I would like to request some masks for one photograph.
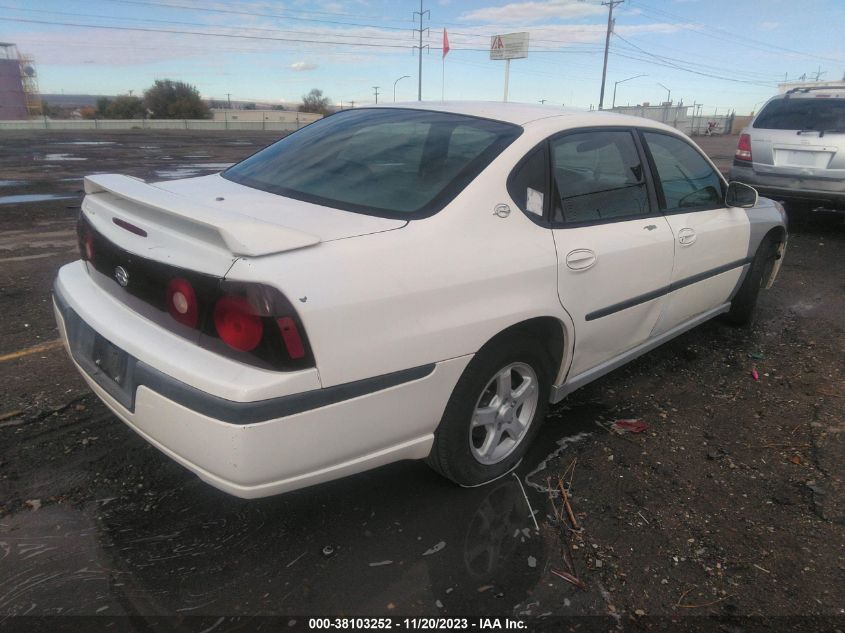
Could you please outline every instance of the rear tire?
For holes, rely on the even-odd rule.
[[[539,429],[547,411],[552,369],[550,355],[538,339],[527,334],[514,334],[489,343],[471,360],[458,382],[449,400],[437,430],[428,462],[431,467],[445,477],[463,486],[475,486],[492,481],[512,470],[521,460]]]
[[[727,320],[735,325],[748,326],[754,321],[755,310],[761,288],[770,275],[777,257],[777,244],[770,236],[766,236],[761,243],[757,251],[746,276],[738,291],[731,302],[731,307],[726,316]]]

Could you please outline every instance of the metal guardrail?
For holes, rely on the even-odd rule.
[[[140,129],[161,130],[175,129],[184,130],[230,130],[253,131],[257,130],[280,131],[295,131],[309,123],[304,121],[296,122],[262,121],[219,121],[204,119],[199,120],[181,119],[151,119],[147,120],[125,119],[112,120],[100,119],[82,119],[60,120],[43,118],[27,120],[10,120],[0,121],[0,131],[15,130],[122,130]]]

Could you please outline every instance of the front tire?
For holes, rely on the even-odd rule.
[[[755,310],[761,287],[769,277],[777,257],[777,244],[770,236],[766,236],[761,243],[756,253],[745,279],[731,302],[731,307],[726,316],[728,321],[736,325],[749,326],[753,321]]]
[[[476,486],[493,480],[509,472],[520,462],[545,417],[548,403],[552,366],[549,354],[535,337],[524,334],[516,334],[505,339],[495,340],[483,348],[470,362],[456,385],[437,430],[428,462],[431,467],[445,477],[463,486]]]

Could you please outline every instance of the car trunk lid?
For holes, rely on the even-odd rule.
[[[400,228],[407,222],[351,213],[293,200],[229,182],[217,175],[185,180],[149,184],[139,179],[115,174],[86,176],[83,211],[87,220],[99,234],[126,251],[173,266],[223,277],[237,257],[259,257],[317,245],[322,242]]]

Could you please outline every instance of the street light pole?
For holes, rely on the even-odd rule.
[[[379,90],[380,86],[374,86],[373,89],[374,89],[375,97],[375,104],[379,104],[378,103]]]
[[[410,76],[406,75],[405,75],[395,80],[393,90],[393,100],[395,103],[396,99],[396,86],[398,82],[399,81],[405,78],[410,78]]]
[[[623,83],[637,78],[647,76],[648,75],[642,74],[614,82],[614,87],[612,103],[612,109],[615,108],[616,90],[619,83]]]

